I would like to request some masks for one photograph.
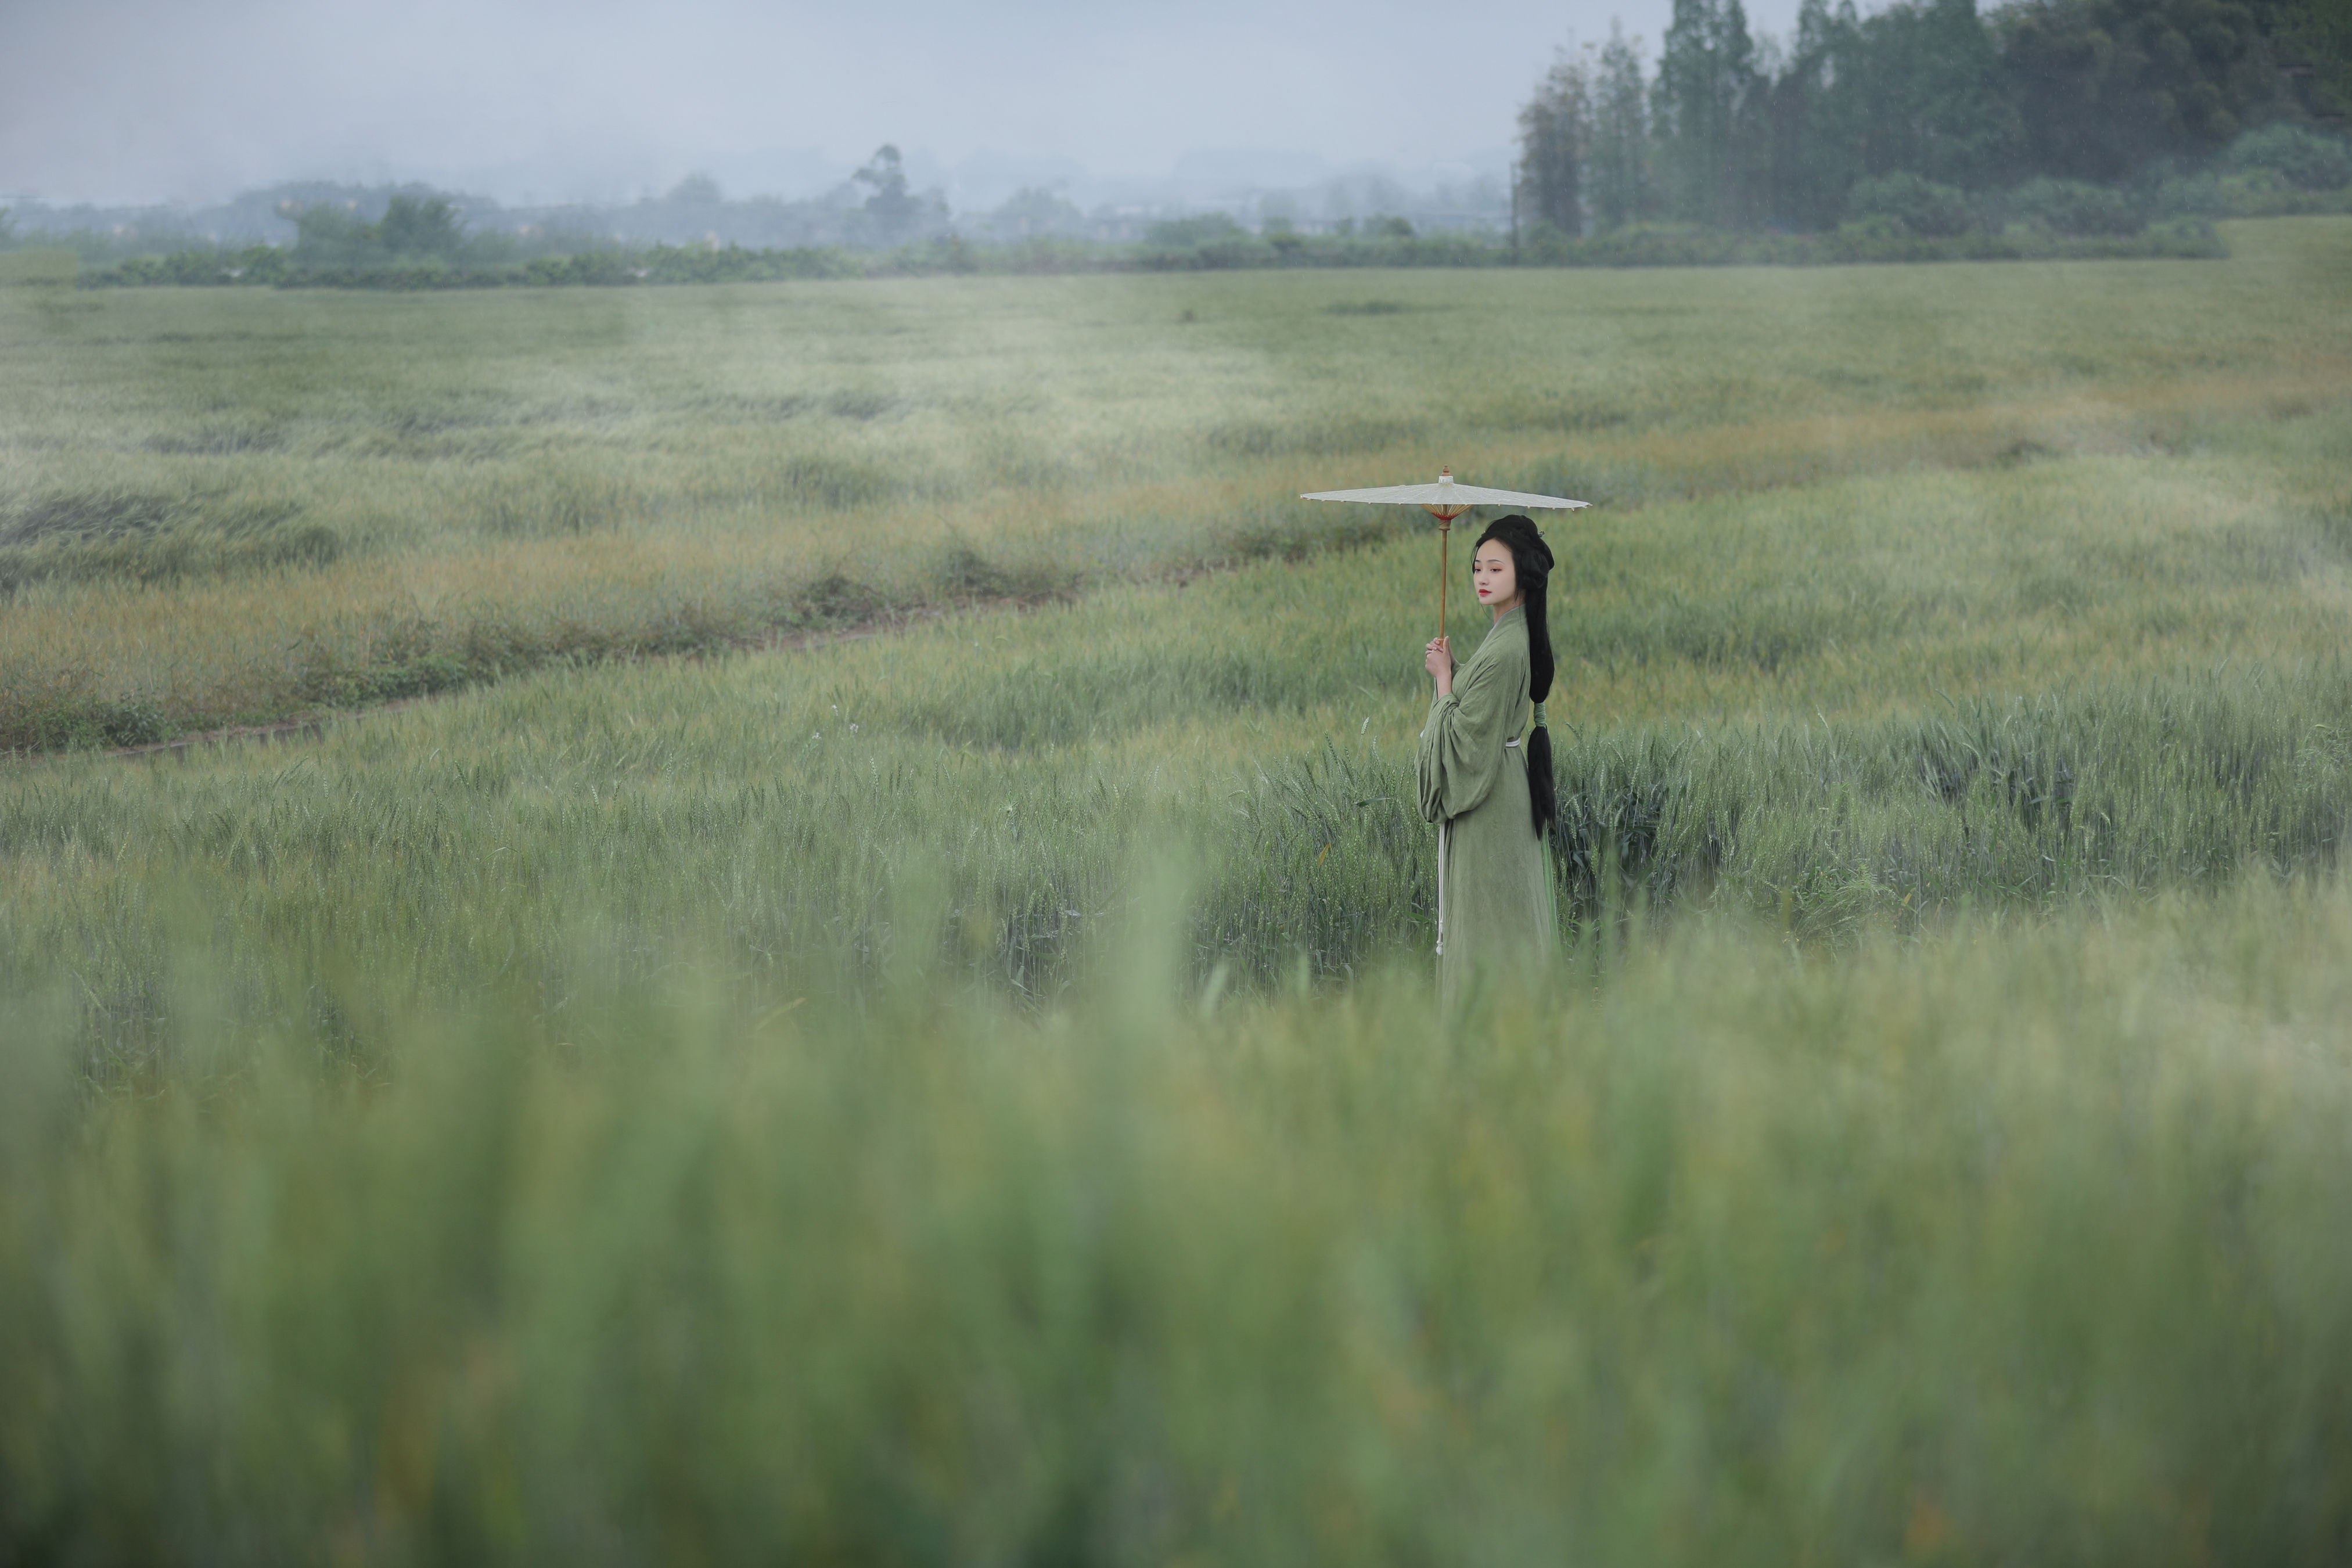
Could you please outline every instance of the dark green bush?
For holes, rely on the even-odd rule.
[[[1166,248],[1195,247],[1249,237],[1248,232],[1229,215],[1222,211],[1187,217],[1155,222],[1147,228],[1145,241],[1146,246]]]
[[[207,286],[244,284],[273,284],[285,281],[293,269],[290,253],[267,245],[257,245],[235,251],[199,249],[128,258],[114,268],[110,277],[101,273],[96,280],[138,285]]]
[[[2058,235],[2071,237],[2115,237],[2137,235],[2146,229],[2146,216],[2123,191],[2078,181],[2035,179],[2018,188],[2009,197],[2008,205],[2012,216]]]
[[[1851,217],[1864,221],[1883,217],[1899,224],[1902,232],[1931,238],[1955,237],[1980,226],[1979,217],[1967,194],[1956,187],[1937,184],[1905,172],[1859,181],[1848,194],[1846,209]]]
[[[299,508],[291,502],[228,502],[199,497],[102,490],[43,495],[0,512],[0,595],[41,581],[123,580],[151,584],[283,567],[326,565],[340,556],[343,542],[331,528],[299,522]]]
[[[2240,172],[2271,171],[2296,188],[2308,191],[2335,191],[2352,184],[2352,146],[2341,138],[2281,121],[2244,134],[2223,154],[2223,165]]]
[[[94,715],[99,736],[109,745],[124,747],[153,744],[167,738],[167,720],[160,705],[149,699],[134,697],[100,705]]]

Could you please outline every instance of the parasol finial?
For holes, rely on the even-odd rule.
[[[1444,493],[1435,504],[1424,503],[1423,509],[1438,519],[1442,533],[1448,532],[1453,520],[1470,509],[1468,504],[1455,502],[1451,494],[1456,488],[1448,467],[1442,468],[1436,486]]]

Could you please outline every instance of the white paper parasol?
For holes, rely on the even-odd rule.
[[[1533,510],[1570,510],[1585,508],[1591,503],[1575,500],[1456,484],[1446,468],[1434,483],[1371,489],[1336,490],[1303,494],[1300,499],[1380,504],[1418,505],[1438,519],[1441,536],[1440,608],[1440,637],[1444,634],[1448,540],[1453,521],[1473,507],[1486,505]]]

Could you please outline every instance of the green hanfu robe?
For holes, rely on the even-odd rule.
[[[1415,770],[1423,817],[1440,825],[1438,950],[1441,990],[1449,998],[1460,993],[1475,972],[1493,973],[1540,960],[1551,952],[1555,940],[1551,889],[1542,840],[1534,828],[1524,752],[1519,743],[1529,711],[1529,641],[1523,610],[1514,607],[1496,620],[1468,661],[1457,668],[1453,692],[1435,698],[1419,741]]]

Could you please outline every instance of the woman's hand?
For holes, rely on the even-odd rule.
[[[1425,647],[1425,668],[1434,679],[1437,696],[1450,695],[1455,668],[1450,650],[1450,638],[1433,638]]]

